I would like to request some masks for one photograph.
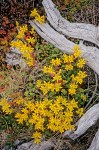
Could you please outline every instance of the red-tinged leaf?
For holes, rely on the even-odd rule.
[[[7,68],[10,70],[12,70],[12,65],[7,65]]]
[[[63,83],[63,81],[62,80],[58,80],[58,83]]]
[[[11,29],[14,33],[15,32],[17,31],[16,27],[15,27]]]
[[[4,21],[8,21],[8,19],[5,15],[3,18]]]
[[[6,31],[4,30],[0,30],[0,34],[6,34]]]
[[[52,73],[50,73],[50,77],[53,78],[54,76],[54,74]]]
[[[59,67],[57,66],[55,66],[57,72],[58,70],[59,72]]]
[[[31,43],[31,46],[35,46],[35,43]]]
[[[10,24],[10,26],[9,24],[10,28],[15,26],[13,25],[15,24]]]
[[[30,32],[27,32],[26,35],[29,36],[30,36]]]
[[[2,81],[4,77],[1,75],[0,76],[0,81]]]
[[[2,26],[5,27],[6,27],[6,22],[2,22]]]
[[[0,87],[0,93],[4,92],[4,87]]]

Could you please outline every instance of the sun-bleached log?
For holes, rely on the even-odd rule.
[[[87,150],[99,150],[99,128],[95,135],[93,140],[90,146]]]
[[[71,23],[62,17],[60,13],[54,4],[51,0],[43,0],[43,2],[42,2],[46,13],[47,15],[47,19],[50,23],[54,29],[66,36],[80,39],[84,39],[83,40],[91,42],[97,45],[98,47],[99,45],[99,27],[94,26],[96,25],[81,23]]]
[[[55,147],[54,143],[52,141],[48,140],[49,141],[44,141],[39,144],[34,144],[34,142],[32,141],[25,143],[24,143],[19,146],[18,146],[16,150],[49,150],[54,147]]]
[[[42,38],[51,43],[56,47],[66,53],[71,54],[73,53],[72,49],[74,45],[75,44],[66,38],[67,37],[72,37],[80,40],[87,41],[91,42],[98,46],[99,46],[99,27],[97,27],[91,24],[79,23],[71,23],[62,17],[56,7],[51,0],[43,0],[43,2],[42,2],[46,12],[47,16],[46,16],[48,23],[43,24],[45,25],[40,25],[39,23],[31,21],[29,21],[30,25],[35,27],[35,29]],[[99,60],[99,49],[98,47],[86,46],[83,43],[79,45],[82,51],[82,57],[84,57],[89,67],[91,67],[99,76],[99,66],[98,68]]]
[[[56,47],[63,51],[65,53],[72,54],[73,52],[73,50],[72,50],[75,44],[76,43],[74,43],[69,40],[62,34],[61,34],[53,29],[48,23],[46,23],[42,25],[38,23],[33,21],[29,21],[30,25],[34,27],[38,34],[45,40],[51,43]],[[99,49],[97,47],[87,46],[83,44],[83,41],[82,43],[81,41],[79,45],[82,52],[82,57],[84,57],[88,66],[91,67],[99,76]]]

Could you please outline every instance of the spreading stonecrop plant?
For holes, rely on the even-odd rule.
[[[27,25],[19,26],[18,22],[16,22],[17,27],[18,29],[18,33],[16,37],[16,40],[10,42],[12,43],[10,45],[13,47],[17,48],[22,54],[23,58],[25,58],[26,62],[28,66],[34,66],[35,60],[34,56],[33,58],[34,54],[34,50],[33,46],[35,45],[36,39],[36,35],[35,37],[36,31],[35,33],[34,28],[31,28],[30,32],[28,29],[28,26]]]
[[[52,134],[58,132],[62,134],[64,131],[69,130],[73,130],[75,129],[74,122],[75,124],[74,116],[81,117],[79,116],[83,115],[84,110],[81,103],[86,101],[86,98],[82,84],[84,80],[84,79],[87,75],[85,71],[83,71],[83,68],[85,64],[85,60],[81,57],[81,52],[80,47],[76,45],[73,49],[74,51],[72,55],[67,55],[62,53],[62,54],[55,58],[52,58],[50,62],[43,66],[38,76],[31,85],[33,84],[34,88],[34,93],[37,93],[38,96],[33,99],[28,99],[28,96],[20,96],[9,101],[7,98],[3,98],[0,100],[0,104],[2,112],[10,116],[13,116],[19,125],[27,126],[28,130],[32,133],[31,135],[37,145],[43,138],[43,134],[45,137],[47,132],[48,133]],[[26,27],[24,27],[24,31],[28,31]],[[23,32],[23,27],[22,29],[22,34]],[[19,42],[17,44],[20,46]]]
[[[32,26],[31,30],[29,30],[27,25],[19,26],[19,24],[16,20],[16,24],[18,31],[18,33],[16,37],[16,40],[12,41],[10,45],[13,47],[17,48],[22,54],[22,55],[25,59],[28,66],[34,66],[35,62],[34,49],[34,47],[37,41],[36,32],[35,32],[33,27]],[[35,9],[31,12],[30,16],[31,16],[36,20],[34,21],[41,23],[39,24],[43,24],[45,22],[45,18],[44,16],[40,16],[38,13],[36,9]]]

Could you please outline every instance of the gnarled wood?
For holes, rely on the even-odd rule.
[[[53,142],[51,141],[44,141],[39,144],[35,144],[33,143],[35,142],[31,141],[27,143],[24,143],[19,146],[18,147],[16,150],[49,150],[55,146]]]
[[[53,45],[61,50],[66,53],[71,54],[73,53],[73,50],[72,49],[75,44],[67,39],[66,40],[65,36],[56,31],[47,23],[46,23],[42,25],[38,23],[33,21],[29,21],[29,22],[35,29],[40,36],[47,41],[53,44]],[[84,57],[88,66],[91,67],[99,76],[99,49],[97,47],[87,46],[84,45],[83,42],[79,42],[81,43],[79,44],[82,51],[82,57]]]
[[[94,138],[91,144],[91,146],[86,150],[99,150],[99,128],[97,132],[98,133],[96,133]]]
[[[47,16],[47,18],[50,23],[51,24],[45,23],[44,25],[40,25],[39,23],[31,21],[29,21],[32,26],[34,26],[39,35],[47,41],[51,43],[58,48],[64,52],[69,54],[73,53],[72,49],[74,45],[75,44],[64,37],[66,36],[76,38],[84,40],[89,41],[99,46],[99,27],[93,26],[95,25],[80,23],[71,23],[62,17],[51,0],[43,0],[43,5],[45,9]],[[81,45],[80,43],[80,47],[82,51],[82,57],[84,57],[87,62],[87,63],[99,76],[99,65],[98,67],[99,61],[99,48],[90,46],[86,46],[82,43]]]
[[[47,19],[53,27],[53,28],[59,32],[60,32],[65,35],[71,37],[85,40],[93,43],[99,46],[99,27],[97,27],[91,24],[79,23],[71,23],[65,19],[61,16],[59,11],[58,11],[56,7],[51,0],[43,0],[43,5],[45,9],[47,15]]]

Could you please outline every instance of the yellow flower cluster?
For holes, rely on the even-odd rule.
[[[61,87],[61,83],[56,82],[53,84],[54,83],[44,81],[44,83],[40,83],[42,82],[39,80],[37,81],[37,85],[36,85],[39,89],[40,87],[40,89],[43,93],[45,95],[50,91],[54,92],[55,90],[56,92],[61,91],[59,90],[63,87]]]
[[[73,48],[74,52],[74,58],[77,58],[81,56],[81,54],[80,47],[77,45],[76,44]]]
[[[70,84],[69,87],[69,94],[72,95],[76,94],[76,90],[78,87],[78,85],[83,83],[83,79],[88,75],[84,72],[83,71],[79,71],[76,76],[73,74],[71,76],[72,79]]]
[[[63,57],[61,58],[52,59],[50,63],[52,65],[46,66],[44,66],[42,70],[44,74],[49,74],[50,76],[50,81],[37,81],[37,87],[42,91],[44,95],[48,94],[49,91],[53,92],[55,92],[53,91],[58,92],[64,89],[64,84],[66,85],[68,81],[68,79],[65,79],[65,83],[64,80],[62,78],[62,74],[65,70],[65,74],[66,74],[70,71],[72,71],[72,73],[70,77],[71,79],[69,83],[68,82],[69,89],[67,89],[69,95],[75,95],[77,92],[78,87],[79,89],[79,85],[83,83],[83,79],[87,76],[85,72],[80,70],[84,66],[85,62],[86,61],[82,58],[81,57],[81,51],[79,47],[80,46],[76,46],[73,48],[74,52],[73,55],[69,55],[63,54]],[[74,73],[76,69],[77,70],[78,70],[76,74]],[[62,68],[62,65],[64,65],[64,68]]]
[[[79,91],[80,86],[83,82],[83,79],[87,76],[85,72],[81,70],[85,63],[84,59],[81,58],[81,52],[79,47],[75,45],[74,50],[74,54],[70,56],[64,54],[63,57],[52,59],[49,66],[45,66],[42,70],[43,74],[44,74],[42,79],[38,80],[37,79],[36,87],[36,91],[38,91],[38,93],[42,92],[42,97],[38,102],[38,98],[37,100],[30,100],[20,97],[14,100],[13,101],[14,105],[9,105],[12,103],[7,103],[9,102],[4,99],[0,100],[0,105],[4,113],[9,114],[13,113],[19,125],[20,124],[24,124],[28,126],[28,127],[32,126],[33,128],[33,133],[32,137],[34,138],[35,143],[39,143],[40,142],[45,131],[52,132],[58,132],[62,133],[66,130],[73,130],[74,128],[74,115],[79,115],[80,117],[83,113],[84,109],[79,107],[79,102],[76,95],[80,93],[80,100],[86,100],[86,95],[85,97],[84,92],[78,93]],[[22,42],[23,41],[19,41],[17,44],[21,49]],[[13,44],[11,45],[16,46],[14,42]],[[29,51],[26,47],[25,49]],[[70,65],[72,66],[74,67],[70,67]],[[32,40],[28,41],[31,42]],[[31,49],[30,52],[32,51]]]
[[[19,32],[18,30],[18,35],[16,36],[16,40],[11,42],[11,44],[9,44],[13,47],[16,47],[22,54],[26,61],[26,62],[29,66],[33,66],[34,64],[34,59],[32,55],[32,54],[34,50],[34,48],[32,46],[35,42],[36,41],[34,37],[29,36],[25,36],[27,35],[25,34],[29,32],[28,30],[28,29],[27,25],[24,25],[20,27],[20,25],[19,27],[17,23],[18,28]],[[33,27],[32,30],[30,32],[32,32],[34,31]]]
[[[44,16],[40,16],[37,11],[35,8],[33,11],[32,10],[30,16],[33,17],[34,17],[35,21],[39,22],[40,24],[44,24],[45,20],[45,17]]]
[[[43,72],[47,74],[48,73],[49,74],[53,74],[54,76],[55,72],[53,68],[52,67],[52,66],[47,67],[45,66],[44,65]]]
[[[79,110],[78,103],[73,99],[70,101],[69,101],[61,96],[57,96],[55,100],[44,99],[41,101],[40,102],[36,101],[34,102],[19,98],[19,104],[18,102],[18,98],[13,101],[13,102],[17,104],[13,106],[13,113],[15,113],[15,117],[18,123],[21,124],[26,123],[27,127],[28,126],[32,125],[34,128],[33,139],[34,137],[35,143],[39,143],[40,142],[42,137],[42,132],[43,134],[45,130],[50,130],[51,132],[55,132],[60,131],[58,132],[62,133],[66,130],[74,129],[73,120],[73,116],[75,111],[77,114],[81,114],[83,112],[83,108],[82,110]],[[10,106],[6,100],[2,100],[0,104],[2,105],[2,110],[7,113],[9,114],[8,108],[9,110]],[[6,103],[6,109],[5,111],[4,106]]]
[[[6,113],[7,114],[11,114],[13,111],[10,106],[10,105],[7,101],[6,99],[1,99],[0,102],[0,106],[2,107],[2,111]]]
[[[78,60],[77,65],[78,68],[82,68],[83,66],[84,64],[85,66],[85,60],[82,58]]]
[[[63,56],[63,61],[66,65],[67,63],[66,68],[65,66],[66,71],[73,70],[74,68],[73,64],[72,64],[78,57],[79,59],[76,65],[78,69],[79,68],[83,68],[83,67],[85,64],[85,60],[83,58],[79,58],[81,57],[81,53],[80,48],[78,45],[76,45],[73,47],[74,53],[74,54],[69,56],[65,54]]]
[[[57,59],[52,59],[51,63],[54,67],[55,66],[57,65],[57,66],[61,65],[61,61],[60,58],[55,58]]]

